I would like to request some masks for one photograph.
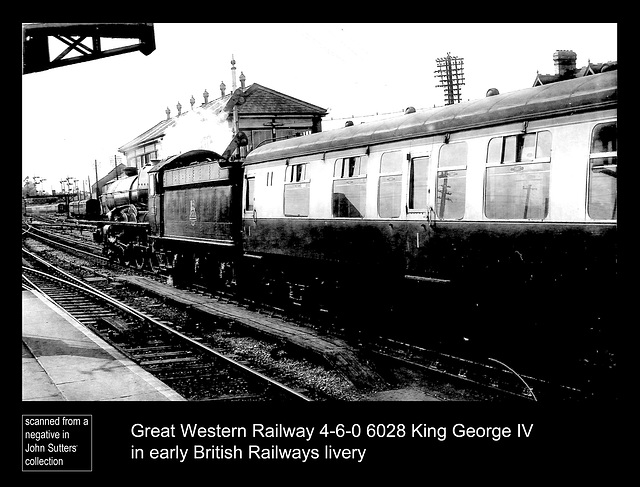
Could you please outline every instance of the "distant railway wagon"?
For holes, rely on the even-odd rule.
[[[44,216],[51,216],[65,212],[66,212],[65,205],[63,204],[55,204],[33,205],[28,205],[23,201],[23,211],[24,215],[31,216],[35,216],[39,215]]]
[[[489,340],[519,331],[521,340],[532,329],[545,328],[542,340],[562,335],[568,340],[577,325],[589,328],[615,307],[607,297],[617,294],[618,233],[617,228],[617,73],[613,71],[428,110],[421,110],[394,118],[275,142],[253,149],[242,162],[210,151],[198,150],[174,156],[116,183],[125,190],[103,195],[103,207],[110,197],[122,223],[112,222],[104,228],[106,251],[125,257],[140,266],[166,267],[178,278],[195,278],[219,284],[239,286],[252,293],[265,293],[289,303],[323,308],[338,307],[362,324],[385,309],[412,310],[406,319],[392,325],[426,332],[450,329],[454,322]],[[466,308],[476,310],[475,319],[461,318]],[[484,332],[496,322],[493,333]]]
[[[72,217],[92,220],[96,220],[100,218],[100,208],[99,201],[95,199],[86,199],[88,200],[73,201],[69,203],[69,213]],[[60,212],[66,212],[66,205],[62,204]]]

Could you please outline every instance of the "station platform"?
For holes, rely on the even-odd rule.
[[[61,309],[38,293],[22,290],[22,401],[184,401],[183,397],[137,365]]]

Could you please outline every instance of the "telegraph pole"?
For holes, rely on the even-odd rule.
[[[100,199],[99,192],[99,183],[97,165],[97,158],[95,161],[95,165],[96,183],[96,198],[99,202]]]
[[[463,65],[464,59],[456,56],[452,56],[448,52],[446,57],[438,58],[436,60],[438,68],[435,72],[437,78],[439,78],[440,84],[436,85],[436,88],[443,87],[445,92],[445,105],[449,105],[461,102],[461,86],[464,85]]]

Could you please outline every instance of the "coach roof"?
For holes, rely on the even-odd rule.
[[[266,144],[254,150],[247,155],[244,166],[268,161],[316,154],[414,138],[442,134],[494,125],[576,113],[582,111],[606,108],[614,108],[617,104],[617,70],[585,77],[488,97],[468,102],[420,111],[380,121],[352,126]]]

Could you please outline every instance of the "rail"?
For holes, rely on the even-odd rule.
[[[160,328],[188,343],[196,349],[214,356],[256,378],[298,399],[311,402],[311,399],[283,384],[253,369],[230,358],[193,338],[186,335],[159,320],[149,316],[114,298],[96,289],[77,278],[58,268],[24,248],[21,250],[30,257],[54,272],[63,275],[59,277],[28,266],[22,266],[23,277],[29,286],[37,288],[37,285],[30,280],[23,274],[28,273],[48,279],[53,280],[62,285],[70,287],[89,295],[112,306],[145,323],[155,327]]]

